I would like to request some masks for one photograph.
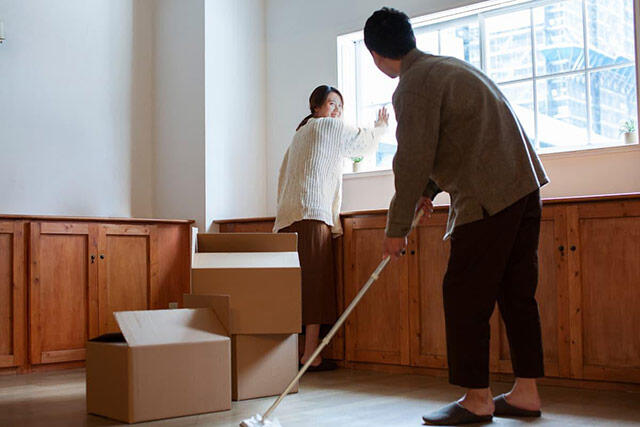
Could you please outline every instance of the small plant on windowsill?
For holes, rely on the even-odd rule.
[[[361,163],[363,159],[362,155],[357,157],[352,157],[351,159],[353,163],[352,164],[352,170],[354,173],[359,172],[360,172],[361,168]]]
[[[625,121],[622,125],[620,129],[620,134],[624,135],[625,144],[633,144],[638,142],[638,138],[636,124],[634,120],[630,119],[630,120]]]

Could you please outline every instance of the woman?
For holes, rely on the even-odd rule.
[[[343,159],[367,154],[376,148],[378,139],[385,132],[388,122],[388,114],[385,108],[380,109],[374,128],[370,129],[355,128],[344,124],[341,119],[343,99],[339,91],[331,86],[322,85],[313,90],[309,99],[310,114],[302,120],[284,157],[279,174],[276,218],[274,232],[298,232],[298,250],[301,264],[302,284],[302,322],[305,327],[305,344],[300,363],[305,364],[317,348],[320,326],[334,323],[337,315],[332,244],[332,235],[336,237],[342,234],[339,214],[341,204]],[[323,361],[320,355],[311,363],[310,370],[325,370],[335,368],[334,364]]]

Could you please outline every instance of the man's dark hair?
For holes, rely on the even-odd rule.
[[[366,22],[364,29],[364,41],[367,48],[386,58],[395,59],[400,59],[410,51],[416,47],[416,40],[408,16],[404,13],[398,10],[391,8],[384,7],[373,13]]]

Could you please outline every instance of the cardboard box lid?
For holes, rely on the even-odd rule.
[[[114,315],[125,339],[130,347],[154,345],[164,345],[168,344],[206,342],[229,340],[225,329],[214,313],[212,309],[199,308],[197,309],[180,309],[133,311],[114,312]]]
[[[192,265],[192,269],[259,269],[282,268],[289,268],[296,269],[300,268],[299,258],[297,252],[238,252],[234,253],[220,252],[215,253],[195,253]]]
[[[288,252],[297,251],[297,233],[199,233],[197,236],[197,251],[201,253],[208,252]]]
[[[214,313],[225,329],[229,337],[231,334],[231,328],[230,323],[231,319],[230,308],[230,299],[229,295],[203,295],[183,294],[183,304],[185,308],[212,308]]]

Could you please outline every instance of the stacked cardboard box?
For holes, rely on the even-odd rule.
[[[212,303],[205,298],[214,295],[228,295],[230,309],[228,330],[232,340],[232,399],[237,400],[276,395],[281,393],[298,371],[298,352],[297,335],[301,330],[301,286],[296,234],[246,233],[200,233],[197,239],[197,250],[194,254],[192,268],[192,296],[185,296],[185,307],[207,306]]]
[[[231,409],[231,341],[225,328],[223,315],[228,312],[228,297],[218,297],[215,301],[221,310],[216,314],[212,308],[115,312],[115,317],[122,334],[105,334],[87,342],[86,383],[88,412],[131,423]]]

